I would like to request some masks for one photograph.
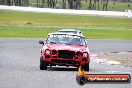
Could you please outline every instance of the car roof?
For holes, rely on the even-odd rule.
[[[70,32],[74,31],[78,31],[80,30],[72,29],[63,29],[59,30],[60,32],[63,31],[72,31]]]
[[[84,36],[80,34],[68,33],[64,33],[66,32],[62,33],[64,32],[55,32],[53,33],[49,33],[48,36],[51,35],[70,35],[77,36],[84,37]]]

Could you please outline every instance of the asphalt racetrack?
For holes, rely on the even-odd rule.
[[[69,68],[65,67],[56,67],[48,68],[48,70],[46,71],[41,71],[39,68],[39,64],[40,50],[42,46],[37,42],[40,40],[45,40],[43,39],[23,39],[19,38],[15,39],[11,38],[0,38],[0,88],[79,88],[77,87],[86,88],[132,88],[132,83],[126,84],[86,84],[83,86],[78,85],[76,81],[76,79],[77,69],[72,67]],[[92,54],[96,53],[113,52],[118,52],[131,51],[132,49],[132,40],[94,40],[90,39],[89,41],[88,39],[88,45]],[[119,73],[126,73],[131,75],[132,77],[132,68],[128,68],[126,67],[109,65],[97,63],[95,63],[91,61],[90,66],[90,72],[87,73],[101,73],[105,74],[112,73],[116,74]]]

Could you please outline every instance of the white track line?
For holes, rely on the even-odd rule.
[[[132,17],[132,13],[131,10],[127,12],[113,11],[103,11],[89,10],[80,10],[66,9],[58,9],[46,8],[42,8],[28,7],[13,6],[10,6],[0,5],[0,9],[7,10],[11,10],[26,11],[37,12],[41,12],[56,13],[62,13],[67,14],[82,15],[92,15],[101,16],[105,16],[120,17]]]

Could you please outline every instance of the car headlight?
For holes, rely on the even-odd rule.
[[[50,55],[50,50],[48,49],[46,49],[45,52],[46,55]]]
[[[83,53],[83,57],[87,57],[89,55],[87,53]]]

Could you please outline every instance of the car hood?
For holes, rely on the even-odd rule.
[[[64,50],[77,51],[86,51],[86,47],[84,46],[71,45],[61,44],[46,44],[47,47],[53,50]]]

